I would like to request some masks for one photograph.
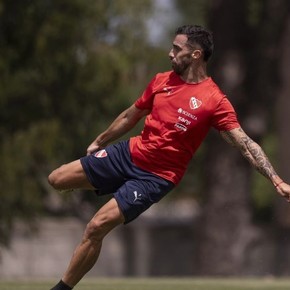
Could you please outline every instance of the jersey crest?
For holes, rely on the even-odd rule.
[[[103,158],[107,156],[107,153],[105,149],[103,149],[98,151],[93,155],[98,158]]]
[[[194,110],[198,108],[202,105],[202,101],[201,101],[195,97],[191,97],[190,102],[189,100],[189,105],[192,110]]]

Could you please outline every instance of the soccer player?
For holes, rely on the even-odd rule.
[[[82,240],[76,249],[68,267],[59,283],[51,289],[56,290],[72,289],[93,266],[97,261],[101,248],[103,238],[116,226],[123,223],[128,223],[135,219],[153,204],[157,202],[178,184],[184,174],[188,163],[197,149],[200,145],[211,127],[217,129],[226,141],[237,148],[248,161],[253,166],[271,182],[279,194],[290,201],[290,186],[281,179],[275,171],[261,147],[256,143],[244,132],[239,123],[233,106],[207,73],[207,63],[213,51],[212,33],[199,25],[188,25],[177,28],[172,48],[168,54],[172,65],[172,71],[157,74],[148,85],[141,97],[132,105],[118,116],[109,127],[92,142],[87,149],[87,156],[62,166],[52,172],[49,176],[49,183],[57,190],[75,189],[79,188],[95,190],[100,195],[112,193],[113,197],[99,210],[87,225]],[[144,128],[141,134],[124,141],[108,145],[131,129],[146,115]]]

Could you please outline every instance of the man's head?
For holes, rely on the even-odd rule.
[[[193,48],[196,48],[198,45],[202,50],[203,56],[203,60],[207,62],[211,56],[213,52],[213,40],[212,33],[208,30],[198,25],[183,25],[185,26],[178,27],[175,32],[175,35],[179,35],[182,34],[187,36],[187,44]]]
[[[172,67],[175,72],[180,75],[184,74],[192,65],[199,63],[206,63],[209,59],[213,52],[213,44],[212,33],[204,28],[198,25],[185,25],[176,29],[175,38],[173,42],[173,46],[169,54],[169,59],[170,57],[172,63]]]

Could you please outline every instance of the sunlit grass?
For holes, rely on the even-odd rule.
[[[181,278],[144,278],[140,279],[136,278],[124,278],[120,279],[110,278],[102,278],[100,279],[85,279],[78,284],[74,289],[77,290],[89,290],[93,289],[100,290],[253,290],[257,289],[270,290],[290,290],[290,279],[231,279]],[[47,281],[43,282],[39,281],[0,281],[0,290],[48,290],[58,281]]]

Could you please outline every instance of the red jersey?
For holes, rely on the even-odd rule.
[[[210,128],[213,127],[220,131],[225,131],[240,127],[235,111],[229,101],[210,77],[199,83],[195,84],[185,83],[175,72],[171,71],[158,74],[154,77],[140,98],[135,102],[135,106],[140,109],[147,109],[152,110],[145,120],[145,125],[141,135],[130,139],[130,150],[133,162],[139,167],[145,170],[153,173],[176,184],[180,181],[184,174],[188,164],[194,154],[207,134]]]

